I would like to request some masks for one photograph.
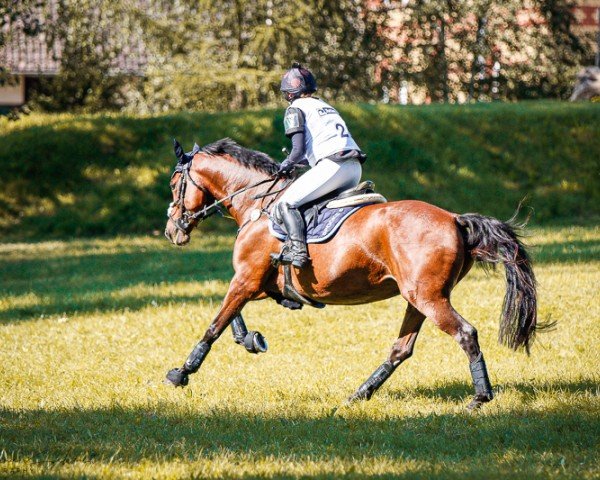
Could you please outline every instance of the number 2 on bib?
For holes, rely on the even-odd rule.
[[[349,136],[344,127],[344,125],[337,123],[335,126],[337,131],[338,129],[340,133],[340,136],[344,138],[348,138]]]

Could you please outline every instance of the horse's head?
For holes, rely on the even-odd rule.
[[[200,182],[197,171],[194,167],[193,162],[195,156],[201,149],[196,144],[191,152],[185,153],[179,143],[174,139],[174,148],[178,161],[171,177],[170,186],[172,191],[173,199],[169,206],[167,213],[168,219],[165,230],[165,236],[174,244],[180,246],[187,244],[190,240],[191,231],[199,222],[214,212],[206,208],[209,203],[214,200],[212,196]]]

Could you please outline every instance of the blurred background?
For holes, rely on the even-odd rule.
[[[0,214],[0,233],[24,236],[151,232],[161,227],[167,194],[166,185],[171,166],[169,139],[177,135],[186,146],[230,136],[247,147],[264,150],[279,160],[286,141],[281,127],[284,104],[278,90],[281,74],[297,59],[316,73],[320,94],[346,114],[354,136],[370,156],[365,175],[374,179],[388,198],[419,198],[455,210],[476,210],[507,217],[521,198],[528,195],[540,222],[587,221],[598,217],[598,103],[565,104],[563,100],[592,100],[600,93],[599,22],[600,0],[469,0],[463,1],[287,0],[220,1],[108,0],[3,0],[0,4]]]
[[[5,84],[0,91],[0,107],[26,106],[47,111],[124,109],[138,113],[181,109],[224,110],[277,105],[279,98],[277,88],[282,73],[295,60],[301,60],[317,73],[323,95],[340,100],[411,104],[570,97],[578,69],[596,62],[599,0],[411,1],[342,0],[338,2],[281,0],[236,1],[88,0],[4,0],[0,13],[0,60]]]

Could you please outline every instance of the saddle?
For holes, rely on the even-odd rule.
[[[367,180],[350,189],[335,191],[327,195],[301,207],[300,211],[305,221],[307,243],[323,243],[333,237],[347,218],[364,206],[377,203],[384,203],[388,201],[380,194],[375,192],[375,184],[371,181]],[[271,234],[281,241],[286,239],[286,233],[280,225],[271,221],[269,227]]]
[[[361,208],[367,205],[387,202],[386,198],[375,192],[375,186],[373,182],[367,180],[350,189],[334,192],[300,209],[305,221],[307,233],[306,237],[307,243],[322,243],[334,236],[346,219]],[[304,304],[317,308],[325,308],[324,304],[302,296],[293,285],[290,265],[283,265],[284,280],[283,297],[277,302],[290,309],[300,309]],[[281,241],[286,240],[286,234],[277,223],[270,221],[269,228],[272,234]],[[279,266],[274,256],[274,266]]]

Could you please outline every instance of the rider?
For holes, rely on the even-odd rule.
[[[306,236],[304,222],[298,208],[331,192],[352,188],[359,183],[362,172],[361,164],[366,158],[352,137],[344,121],[336,110],[324,101],[312,95],[317,91],[316,81],[312,73],[298,63],[293,63],[292,68],[286,72],[282,79],[280,89],[289,105],[285,113],[284,121],[285,133],[292,141],[292,151],[280,165],[279,176],[290,176],[296,165],[306,160],[311,168],[294,182],[280,198],[274,210],[276,220],[284,226],[288,236],[288,245],[283,248],[278,260],[283,264],[292,264],[301,269],[309,260],[306,243]]]

